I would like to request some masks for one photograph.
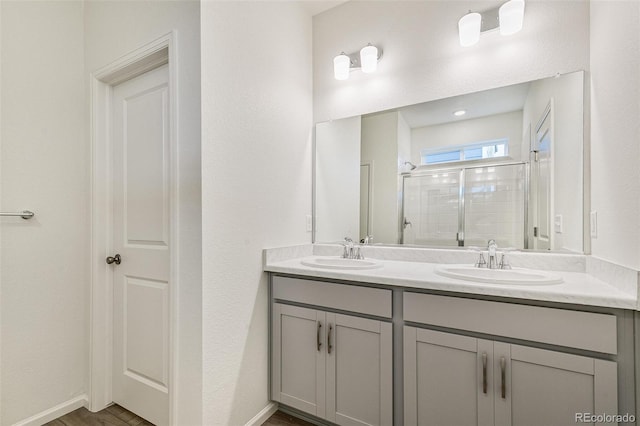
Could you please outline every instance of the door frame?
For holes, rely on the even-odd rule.
[[[174,343],[178,341],[177,330],[178,258],[178,187],[177,160],[178,156],[177,117],[177,51],[176,32],[172,31],[146,44],[90,74],[89,79],[90,92],[89,117],[91,196],[90,229],[90,270],[89,321],[89,394],[88,410],[99,411],[112,403],[113,288],[113,271],[104,261],[106,256],[111,255],[113,226],[112,171],[112,140],[110,136],[112,91],[114,86],[165,64],[169,66],[169,89],[170,95],[169,130],[170,157],[169,161],[170,233],[171,248],[170,253],[169,324],[169,422],[175,425],[175,392],[177,356]]]
[[[361,161],[360,167],[367,167],[368,184],[367,193],[368,202],[367,205],[367,228],[365,236],[372,235],[373,214],[374,180],[374,160]],[[360,186],[360,192],[362,197],[362,180]]]
[[[551,139],[551,146],[549,152],[549,192],[548,196],[549,232],[549,250],[554,250],[555,246],[555,191],[555,146],[556,142],[555,137],[555,114],[554,97],[550,97],[534,128],[533,128],[530,142],[534,143],[536,149],[534,155],[537,156],[538,140],[538,133],[547,119],[549,119],[549,132]],[[533,231],[534,227],[539,226],[540,221],[539,214],[539,205],[538,190],[537,186],[539,181],[539,164],[536,165],[534,170],[532,159],[532,167],[530,179],[530,183],[535,180],[536,184],[536,188],[535,195],[532,190],[529,195],[534,197],[535,202],[532,211],[532,230],[532,241],[531,248],[538,250],[538,241]]]

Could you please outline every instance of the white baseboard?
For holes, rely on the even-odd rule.
[[[48,422],[56,419],[77,409],[86,405],[88,401],[87,395],[82,395],[62,403],[47,410],[41,412],[24,420],[17,422],[12,426],[40,426]]]
[[[278,410],[278,404],[275,402],[270,402],[266,407],[250,420],[247,422],[245,426],[259,426],[263,424],[267,420]]]

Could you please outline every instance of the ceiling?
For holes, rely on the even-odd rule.
[[[348,0],[329,0],[325,1],[321,0],[304,0],[300,2],[310,15],[313,16],[340,5],[346,2]]]
[[[522,110],[528,93],[530,83],[522,83],[520,84],[469,94],[422,103],[397,109],[402,115],[410,128],[414,128],[465,120],[514,111]],[[466,114],[459,117],[453,116],[454,111],[465,110]]]

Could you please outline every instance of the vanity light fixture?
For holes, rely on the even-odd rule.
[[[376,71],[378,62],[382,55],[382,50],[375,46],[369,44],[358,52],[347,54],[343,52],[334,58],[334,76],[336,80],[347,80],[351,69],[360,69],[365,73],[372,73]]]
[[[360,50],[361,68],[363,73],[371,73],[377,71],[378,55],[378,48],[369,44]]]
[[[522,29],[524,13],[524,0],[509,0],[499,8],[500,35],[509,35],[517,33]]]
[[[509,35],[517,33],[522,29],[524,14],[524,0],[510,0],[498,7],[481,13],[470,11],[459,20],[458,24],[460,45],[464,47],[472,46],[478,42],[481,33],[499,29],[501,35]]]
[[[351,65],[351,60],[349,56],[348,57],[343,51],[341,54],[335,57],[333,61],[334,63],[334,76],[336,80],[344,80],[348,79]]]
[[[454,116],[458,117],[462,116],[466,114],[466,110],[458,110],[453,113]]]
[[[479,40],[481,29],[482,18],[480,13],[469,12],[461,18],[458,23],[460,43],[464,48],[476,44]]]

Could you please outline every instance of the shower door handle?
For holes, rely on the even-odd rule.
[[[117,254],[113,257],[110,256],[106,258],[106,262],[107,264],[111,264],[115,263],[117,265],[121,264],[121,256],[118,254]]]

